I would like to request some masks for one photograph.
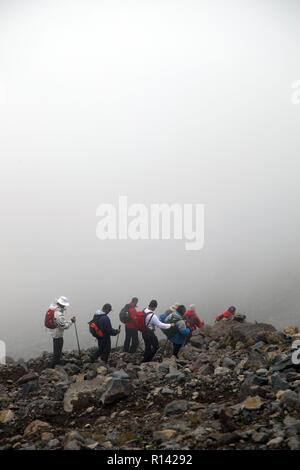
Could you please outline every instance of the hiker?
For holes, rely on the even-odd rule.
[[[129,315],[131,319],[129,322],[125,323],[125,333],[124,352],[131,353],[135,353],[139,344],[138,336],[138,332],[135,327],[134,317],[137,313],[136,307],[138,303],[138,298],[134,297],[133,297],[129,305],[128,306]]]
[[[90,331],[97,340],[98,342],[98,349],[91,357],[91,361],[94,363],[99,356],[104,363],[107,363],[108,361],[111,350],[111,341],[110,337],[118,335],[120,333],[120,329],[112,329],[111,322],[108,316],[112,309],[112,306],[107,302],[103,307],[95,312],[93,319],[90,323]]]
[[[225,320],[230,318],[234,315],[236,311],[236,307],[232,306],[230,308],[221,314],[216,317],[216,321]]]
[[[51,368],[55,368],[56,365],[60,363],[63,347],[64,339],[63,341],[64,330],[68,329],[76,321],[76,317],[74,315],[70,320],[66,320],[65,316],[66,308],[70,306],[69,302],[67,298],[62,296],[57,299],[55,303],[50,305],[46,315],[45,326],[50,329],[50,332],[53,339],[53,357],[51,365]]]
[[[195,331],[198,328],[202,327],[204,325],[204,321],[203,323],[195,312],[196,308],[194,304],[191,304],[189,308],[184,315],[184,320],[185,318],[186,323],[189,323],[189,329],[190,327],[191,331]]]
[[[175,326],[175,323],[167,324],[163,323],[159,320],[154,312],[156,309],[158,304],[156,300],[150,300],[149,307],[144,310],[146,331],[142,332],[142,336],[145,343],[145,349],[143,358],[142,363],[147,362],[151,362],[159,347],[157,336],[155,334],[155,328],[156,326],[164,330],[170,329],[170,328]]]
[[[198,328],[202,327],[205,324],[200,319],[195,312],[196,308],[194,304],[191,304],[189,308],[184,315],[184,318],[187,326],[190,330],[190,334],[188,336],[186,342],[190,342],[189,341],[192,336],[193,332],[194,331]]]
[[[184,314],[186,313],[186,309],[184,305],[179,305],[176,310],[176,311],[169,314],[166,319],[166,323],[175,323],[175,335],[168,338],[173,344],[173,354],[177,359],[180,348],[186,343],[186,340],[191,330],[186,326],[184,318]]]
[[[180,303],[176,303],[178,302],[175,303],[171,306],[166,311],[163,315],[165,316],[165,318],[170,314],[174,312],[176,312],[177,309],[180,305]]]

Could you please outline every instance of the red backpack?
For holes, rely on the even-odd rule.
[[[147,331],[148,329],[148,324],[150,323],[151,319],[149,321],[146,327],[145,321],[146,315],[144,311],[140,311],[135,314],[133,320],[135,324],[135,328],[139,331],[143,333]],[[154,313],[153,311],[151,318],[153,317]]]
[[[53,329],[57,328],[57,327],[54,316],[55,312],[54,310],[50,309],[49,309],[46,314],[45,317],[45,327],[49,329]]]

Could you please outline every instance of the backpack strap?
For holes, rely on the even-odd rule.
[[[150,318],[150,319],[146,325],[146,329],[148,327],[153,317],[154,314],[154,310]],[[150,313],[146,314],[146,315],[150,315],[148,314]],[[145,309],[144,312],[145,314]]]

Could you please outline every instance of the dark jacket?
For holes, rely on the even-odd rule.
[[[103,335],[102,341],[105,342],[110,342],[110,336],[115,336],[118,334],[118,330],[112,328],[110,319],[109,319],[108,315],[101,311],[102,310],[97,310],[95,314],[94,315],[93,320],[99,329],[102,331]]]

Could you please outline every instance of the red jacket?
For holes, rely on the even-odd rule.
[[[188,310],[184,315],[184,319],[188,322],[188,327],[189,327],[191,331],[193,331],[197,328],[199,328],[204,325],[204,322],[201,322],[199,318],[196,313],[192,310]]]
[[[218,315],[216,318],[217,321],[221,320],[223,317],[228,318],[229,318],[234,314],[230,313],[227,309],[227,311],[223,312],[223,314]]]
[[[137,312],[137,311],[133,304],[131,303],[129,304],[133,307],[131,309],[130,307],[129,313],[132,319],[132,321],[128,323],[125,324],[126,327],[131,329],[135,328],[135,325],[134,318]]]

